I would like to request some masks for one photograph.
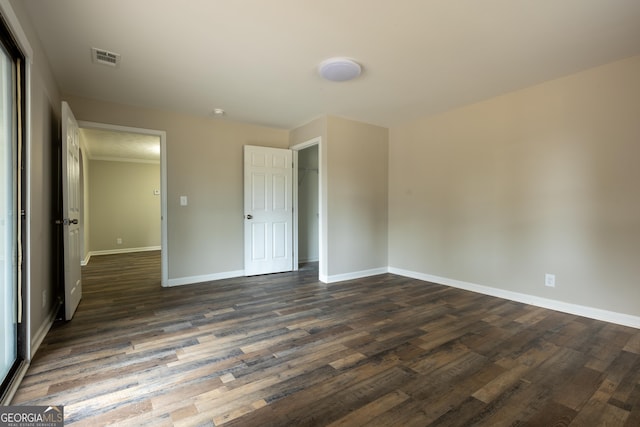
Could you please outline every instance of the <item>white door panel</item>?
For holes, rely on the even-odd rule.
[[[273,259],[280,259],[285,258],[289,252],[289,247],[288,243],[289,237],[287,231],[287,223],[280,222],[276,223],[273,223],[272,235],[273,237]]]
[[[63,200],[63,228],[64,256],[65,320],[71,320],[82,296],[80,240],[80,197],[79,193],[80,163],[79,130],[78,125],[67,103],[63,101],[62,106],[62,178]]]
[[[245,275],[253,275],[289,271],[293,270],[292,237],[293,239],[292,184],[293,173],[292,166],[292,150],[263,147],[245,146],[244,158],[245,200]]]
[[[252,234],[251,239],[252,244],[251,248],[252,252],[251,261],[265,261],[267,254],[266,246],[267,242],[267,232],[265,223],[251,223],[250,225]]]

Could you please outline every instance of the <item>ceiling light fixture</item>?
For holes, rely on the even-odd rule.
[[[225,111],[223,109],[219,108],[215,108],[213,111],[213,116],[216,117],[221,117],[225,115]]]
[[[348,58],[338,57],[330,58],[320,63],[319,70],[320,75],[324,78],[331,81],[346,81],[351,80],[359,76],[362,70],[361,66],[356,62]]]

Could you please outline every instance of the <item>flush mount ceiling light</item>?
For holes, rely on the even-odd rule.
[[[223,109],[219,108],[215,108],[212,113],[214,117],[221,117],[225,115],[225,111]]]
[[[351,80],[359,76],[362,70],[361,66],[356,62],[348,58],[334,57],[336,58],[330,58],[320,63],[319,70],[320,75],[324,78],[331,81],[346,81]]]

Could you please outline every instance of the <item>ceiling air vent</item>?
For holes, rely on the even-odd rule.
[[[120,54],[119,54],[96,48],[92,48],[92,62],[113,67],[119,67],[120,61]]]

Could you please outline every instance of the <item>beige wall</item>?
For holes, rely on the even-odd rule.
[[[166,135],[168,236],[168,279],[182,281],[243,270],[243,169],[242,148],[245,144],[288,148],[289,131],[203,117],[189,116],[168,112],[107,103],[70,96],[65,96],[78,120],[165,131]],[[188,206],[179,206],[179,198],[183,195],[188,197]]]
[[[640,315],[640,262],[640,190],[640,57],[634,57],[446,113],[397,126],[390,130],[390,208],[389,259],[391,267],[632,315]],[[556,288],[544,287],[544,273],[556,274]]]
[[[327,133],[327,116],[322,116],[322,117],[315,119],[308,123],[294,129],[290,131],[290,146],[293,146],[304,143],[319,137],[324,141],[326,141]]]
[[[327,121],[327,166],[328,215],[327,219],[328,241],[328,276],[334,276],[388,267],[387,249],[388,149],[388,129],[342,118],[330,116]]]
[[[322,238],[324,242],[322,249],[326,265],[321,264],[321,279],[331,281],[373,270],[381,270],[387,268],[387,217],[388,177],[387,172],[388,140],[388,129],[334,116],[326,116],[291,131],[291,147],[317,137],[323,138],[320,148],[321,210]]]
[[[160,195],[155,195],[154,190],[160,190],[160,165],[154,164],[98,160],[90,160],[89,194],[92,196],[89,204],[90,230],[90,252],[121,251],[159,247],[161,243],[161,212]],[[122,244],[117,243],[118,238],[122,238]]]

